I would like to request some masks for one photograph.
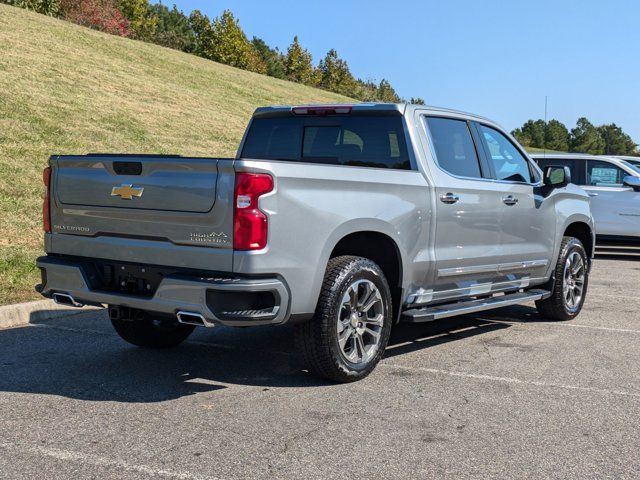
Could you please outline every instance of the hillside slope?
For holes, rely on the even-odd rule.
[[[233,156],[252,111],[259,105],[319,102],[336,102],[349,100],[336,94],[236,69],[166,48],[105,34],[0,3],[0,304],[36,298],[32,287],[39,280],[33,261],[41,252],[41,172],[49,155],[56,153],[116,152],[141,153],[172,153],[186,155]]]

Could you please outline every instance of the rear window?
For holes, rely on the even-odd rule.
[[[398,116],[367,116],[293,117],[256,118],[252,122],[242,152],[242,158],[273,160],[298,161],[319,164],[361,166],[398,169],[410,169],[402,119]]]

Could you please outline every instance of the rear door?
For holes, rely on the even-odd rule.
[[[540,184],[541,178],[528,158],[508,136],[492,126],[479,123],[474,125],[492,172],[492,176],[495,180],[494,186],[499,197],[500,207],[500,265],[501,281],[506,281],[520,279],[524,287],[529,280],[544,278],[551,259],[550,254],[554,251],[555,231],[555,206],[553,201],[545,201],[541,195],[537,193],[535,187]]]
[[[233,161],[224,159],[151,156],[85,155],[52,157],[53,175],[52,220],[54,243],[56,235],[68,235],[88,237],[119,237],[212,248],[232,248],[233,194],[234,182]],[[231,255],[222,267],[231,262]]]
[[[434,116],[422,116],[436,167],[431,173],[434,179],[436,198],[435,258],[436,262],[434,285],[439,292],[435,298],[453,298],[457,296],[486,293],[498,277],[497,265],[502,257],[499,222],[502,205],[499,193],[490,179],[486,165],[482,164],[467,120],[463,119]]]
[[[586,183],[583,187],[588,193],[591,198],[591,208],[595,221],[597,234],[607,236],[640,237],[640,193],[623,185],[623,178],[631,173],[606,160],[586,160]]]

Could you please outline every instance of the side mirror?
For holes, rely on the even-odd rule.
[[[623,178],[623,182],[624,186],[631,187],[635,191],[640,191],[640,177],[639,177],[628,175]]]
[[[545,167],[543,180],[545,185],[552,188],[561,188],[567,186],[571,181],[571,172],[568,166],[554,166],[548,165],[550,166]]]

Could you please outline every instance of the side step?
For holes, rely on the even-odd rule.
[[[520,304],[529,301],[534,301],[549,297],[551,292],[540,289],[533,289],[527,291],[467,301],[429,307],[416,308],[407,310],[402,313],[401,321],[409,323],[417,323],[433,321],[438,319],[488,310],[511,305]]]

